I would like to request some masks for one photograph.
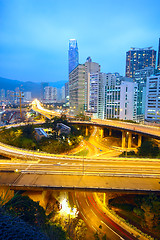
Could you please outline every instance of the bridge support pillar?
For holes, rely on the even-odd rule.
[[[106,205],[106,193],[103,193],[103,203],[105,207]]]
[[[132,134],[133,133],[129,132],[128,139],[128,148],[131,148],[132,144]]]
[[[88,136],[88,127],[86,125],[86,136]]]
[[[140,147],[142,142],[142,135],[138,135],[138,147]]]
[[[100,135],[102,139],[104,135],[104,129],[102,127],[100,130]]]
[[[112,136],[112,129],[109,129],[109,136]]]
[[[126,132],[124,131],[122,131],[122,148],[125,148],[126,142]]]

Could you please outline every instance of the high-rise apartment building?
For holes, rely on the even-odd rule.
[[[85,63],[85,110],[91,112],[97,112],[98,100],[99,84],[99,80],[100,66],[98,63],[94,62],[91,61],[93,60],[89,57],[88,57]]]
[[[149,121],[160,121],[160,75],[156,75],[158,76],[151,76],[147,78],[146,91],[146,100],[145,115],[145,119]]]
[[[160,69],[160,39],[159,37],[159,42],[158,55],[157,68],[159,71]]]
[[[70,39],[69,42],[69,49],[68,53],[69,69],[69,73],[75,68],[78,66],[79,62],[79,58],[78,47],[77,40],[73,39]]]
[[[50,86],[46,86],[45,88],[44,97],[45,102],[52,103],[53,103],[57,102],[57,88],[55,87]]]
[[[89,72],[89,81],[88,98],[88,106],[87,104],[88,109],[87,109],[88,111],[93,113],[97,113],[98,101],[99,85],[99,73],[94,73],[90,74]]]
[[[116,77],[112,74],[103,74],[103,72],[100,76],[100,85],[101,85],[100,89],[101,95],[99,95],[98,113],[98,117],[102,119],[112,119],[114,118],[128,120],[136,120],[137,118],[136,112],[137,108],[137,92],[138,86],[135,82],[131,81],[128,78],[126,81],[122,81],[120,85],[116,85]],[[110,78],[109,82],[107,78]],[[112,82],[111,80],[112,78],[113,80]]]
[[[14,103],[15,99],[15,92],[11,90],[7,90],[7,92],[6,99],[8,103]]]
[[[24,97],[23,101],[25,102],[32,101],[31,92],[27,91],[29,92],[24,92]]]
[[[137,106],[137,116],[139,119],[139,121],[144,120],[145,109],[145,105],[146,101],[143,99],[145,99],[146,91],[146,85],[147,77],[154,75],[155,71],[154,67],[145,67],[144,69],[136,70],[135,73],[135,78],[134,76],[135,81],[138,85],[138,89]]]
[[[144,67],[149,67],[151,66],[155,68],[156,60],[156,51],[151,47],[147,47],[149,48],[131,48],[126,54],[126,77],[133,78],[135,77],[135,71],[141,69],[146,68]]]
[[[75,114],[84,113],[84,106],[85,100],[84,102],[85,96],[84,98],[85,92],[85,66],[84,64],[80,64],[70,72],[69,77],[69,97],[70,113],[73,114],[71,113]]]
[[[122,76],[117,72],[113,73],[113,74],[116,78],[116,85],[120,85],[121,84]]]
[[[66,82],[65,85],[65,97],[66,99],[69,95],[69,82]]]
[[[104,109],[106,109],[105,106],[106,102],[105,101],[106,88],[107,90],[108,86],[112,87],[116,85],[116,76],[114,74],[108,73],[102,73],[102,71],[99,75],[99,85],[98,102],[98,108],[97,117],[101,119],[104,119]]]
[[[61,101],[64,102],[65,102],[65,87],[64,85],[61,89]]]
[[[42,102],[45,98],[45,87],[49,86],[49,83],[47,82],[41,82],[41,100]]]

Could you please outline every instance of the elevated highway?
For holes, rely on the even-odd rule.
[[[25,187],[39,187],[77,189],[104,190],[109,189],[129,190],[160,191],[159,181],[160,182],[160,159],[116,158],[108,158],[98,157],[94,158],[80,157],[73,157],[49,154],[41,152],[23,150],[0,143],[0,154],[11,158],[13,160],[6,165],[3,160],[0,165],[1,176],[0,179],[0,184],[5,184],[10,186]],[[86,127],[90,125],[95,126],[99,126],[99,128],[108,127],[122,130],[122,144],[125,139],[125,135],[129,131],[134,133],[147,135],[155,138],[160,139],[160,130],[159,128],[123,122],[119,121],[103,120],[93,119],[95,120],[85,122],[79,121],[70,121],[74,124],[84,124]]]
[[[121,158],[104,158],[101,156],[94,158],[73,157],[49,154],[38,152],[28,151],[1,144],[0,147],[0,154],[7,155],[12,158],[12,161],[8,160],[9,161],[0,160],[0,185],[19,187],[21,188],[26,187],[36,188],[71,189],[96,190],[117,190],[152,191],[160,191],[160,160],[158,159]]]
[[[132,123],[116,120],[109,120],[93,119],[90,121],[77,121],[70,119],[70,123],[79,125],[83,125],[86,126],[86,133],[87,131],[87,126],[96,126],[100,128],[101,130],[101,137],[103,137],[104,133],[104,128],[106,128],[110,129],[110,136],[111,134],[111,130],[113,129],[120,130],[122,133],[122,148],[126,148],[126,139],[127,141],[127,147],[131,149],[132,141],[132,134],[134,134],[138,135],[138,147],[141,145],[142,137],[143,136],[154,138],[160,140],[160,126],[158,127],[147,125]],[[60,113],[54,112],[56,111],[51,111],[43,108],[38,100],[33,104],[32,108],[33,110],[46,117],[51,119],[55,116],[60,116]]]

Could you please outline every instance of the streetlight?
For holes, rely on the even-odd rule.
[[[65,217],[66,215],[68,218],[68,234],[70,238],[70,218],[75,218],[77,217],[79,212],[78,212],[76,207],[75,209],[75,207],[71,209],[71,207],[69,207],[69,204],[67,199],[65,198],[61,201],[60,205],[61,203],[61,207],[60,214]]]

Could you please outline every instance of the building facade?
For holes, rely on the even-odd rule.
[[[69,42],[69,49],[68,53],[69,69],[69,73],[73,71],[72,70],[78,66],[79,62],[79,58],[78,47],[77,40],[73,39],[70,39]]]
[[[145,68],[146,67],[151,67],[155,68],[156,60],[156,51],[150,47],[148,48],[131,48],[126,54],[126,77],[133,78],[135,77],[135,71],[141,69]]]
[[[88,73],[89,77],[89,87],[88,91],[89,90],[88,94],[87,98],[88,96],[88,101],[87,110],[92,113],[97,113],[98,101],[99,84],[99,73],[96,73],[92,74]]]
[[[160,70],[160,39],[159,37],[159,41],[158,54],[158,58],[157,65],[157,69]]]
[[[94,62],[91,61],[93,60],[89,57],[88,57],[85,63],[85,111],[93,112],[97,112],[98,98],[99,80],[100,66],[98,63]]]
[[[105,104],[106,104],[105,100],[105,96],[106,90],[108,86],[115,86],[116,84],[116,76],[114,74],[108,73],[102,73],[102,71],[99,75],[99,85],[98,102],[98,106],[97,117],[101,119],[104,119],[104,109],[106,109]]]
[[[45,98],[45,87],[48,87],[49,85],[49,83],[47,82],[41,82],[41,100],[42,102]]]
[[[29,92],[24,92],[24,96],[23,101],[26,102],[30,101],[28,102],[32,101],[31,92],[27,91]]]
[[[50,86],[46,86],[44,90],[45,90],[44,94],[44,98],[45,102],[52,103],[58,102],[57,101],[57,88]]]
[[[145,115],[145,119],[148,121],[160,121],[160,75],[156,75],[158,76],[151,76],[147,78],[146,91],[146,100]]]
[[[116,85],[116,79],[114,75],[112,74],[101,74],[100,81],[100,89],[101,95],[99,94],[98,115],[99,118],[104,119],[115,119],[132,120],[136,121],[137,119],[137,113],[136,115],[137,107],[137,98],[138,84],[132,81],[122,81],[120,85]]]
[[[84,108],[85,100],[84,102],[85,96],[84,98],[85,92],[85,66],[84,64],[80,64],[70,72],[69,77],[69,98],[70,114],[77,114],[84,113]]]
[[[135,73],[135,78],[134,76],[135,81],[138,85],[138,89],[137,106],[137,116],[141,122],[141,120],[144,120],[145,109],[145,105],[146,101],[143,99],[145,99],[146,91],[146,85],[147,77],[154,75],[155,69],[154,71],[154,67],[145,67],[144,69],[136,70]]]

